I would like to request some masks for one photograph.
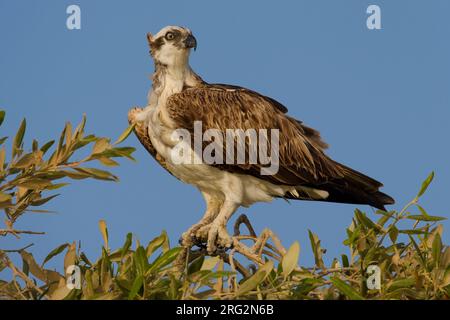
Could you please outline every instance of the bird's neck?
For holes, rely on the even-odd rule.
[[[186,63],[172,66],[164,65],[159,63],[155,63],[155,71],[152,77],[152,89],[149,94],[148,101],[149,105],[155,105],[164,100],[164,101],[171,95],[181,92],[187,86],[191,87],[199,85],[204,81],[192,70],[187,61]]]

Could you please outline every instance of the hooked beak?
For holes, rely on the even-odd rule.
[[[194,52],[195,51],[197,47],[197,43],[196,39],[193,35],[189,34],[184,41],[184,43],[185,47],[191,49],[189,48],[194,48]]]

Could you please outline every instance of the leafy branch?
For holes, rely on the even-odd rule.
[[[81,122],[74,130],[70,122],[66,124],[58,140],[51,140],[40,145],[38,141],[34,139],[31,144],[30,150],[26,150],[23,142],[27,124],[25,118],[21,123],[15,136],[12,141],[11,153],[8,159],[5,145],[8,137],[0,138],[0,209],[4,210],[6,216],[4,229],[0,229],[0,236],[13,235],[17,237],[21,234],[42,234],[42,232],[15,229],[14,224],[25,212],[47,212],[44,210],[38,210],[32,208],[40,207],[59,195],[46,193],[60,189],[68,184],[64,179],[78,180],[90,178],[109,181],[118,181],[117,177],[108,171],[93,167],[89,164],[97,160],[102,166],[113,167],[119,165],[113,158],[127,158],[134,161],[132,154],[136,149],[129,147],[119,147],[118,145],[125,140],[132,131],[132,127],[127,128],[121,136],[113,143],[107,138],[84,134],[86,119],[84,115]],[[90,154],[79,160],[73,159],[79,154],[85,151],[90,145],[92,148]],[[0,127],[5,119],[5,112],[0,110]]]

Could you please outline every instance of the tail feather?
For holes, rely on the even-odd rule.
[[[383,186],[383,184],[357,171],[336,162],[335,164],[341,168],[343,173],[343,177],[324,182],[306,186],[308,187],[329,192],[326,199],[320,201],[355,204],[366,204],[385,211],[385,205],[395,204],[394,198],[378,190]],[[292,199],[313,200],[317,201],[317,199],[309,199],[302,197],[297,197],[291,193],[287,193],[286,198]]]

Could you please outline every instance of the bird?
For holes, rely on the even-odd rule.
[[[128,122],[134,125],[134,132],[140,142],[164,169],[181,181],[195,186],[201,193],[206,203],[206,209],[202,218],[181,236],[180,241],[184,247],[203,244],[210,254],[233,246],[233,238],[227,233],[227,223],[238,208],[250,206],[258,202],[269,202],[274,199],[318,201],[353,204],[365,204],[385,211],[385,205],[394,204],[394,199],[379,190],[383,185],[376,180],[330,158],[325,152],[328,147],[317,130],[288,115],[288,109],[280,102],[250,89],[234,85],[207,83],[189,65],[190,52],[197,49],[197,40],[189,28],[177,26],[166,26],[154,35],[147,33],[147,39],[155,68],[152,77],[152,86],[148,94],[147,104],[144,108],[134,107],[128,112]],[[205,148],[214,141],[216,147],[212,155],[216,156],[222,153],[231,154],[230,159],[235,161],[209,162],[202,161],[180,162],[176,156],[182,143],[184,152],[192,151],[187,158],[197,160],[201,155],[193,145],[193,138],[180,139],[180,133],[198,134],[200,123],[200,135],[205,135],[210,129],[226,138],[229,130],[254,131],[270,130],[260,141],[264,141],[279,152],[274,161],[277,165],[271,174],[266,173],[267,163],[251,162],[246,157],[254,150],[249,136],[240,141],[242,161],[237,161],[237,147],[226,149],[222,140],[216,137],[200,143],[201,147]],[[233,142],[240,138],[233,135]]]

